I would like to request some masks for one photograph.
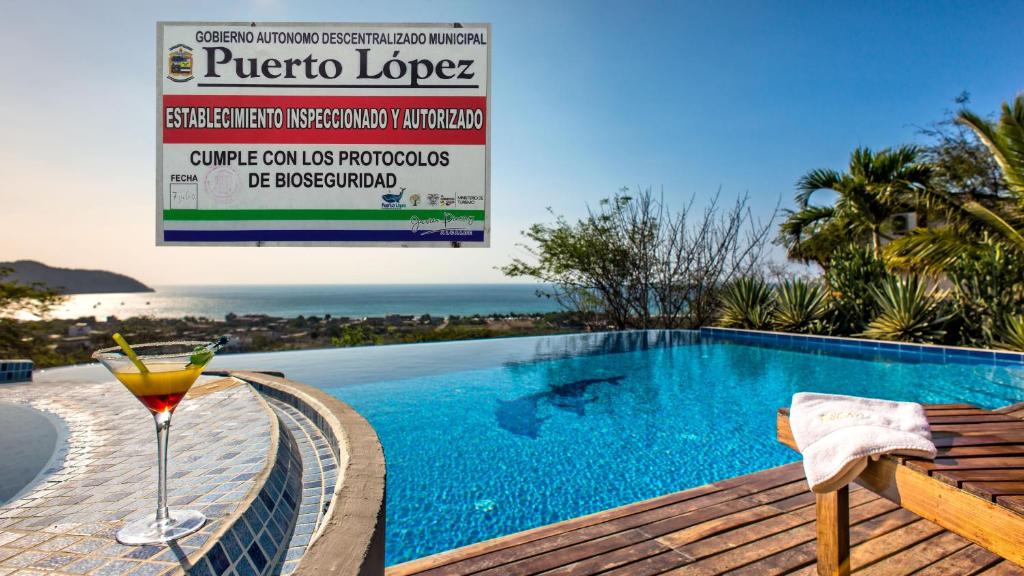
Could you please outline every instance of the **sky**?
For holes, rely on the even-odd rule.
[[[970,108],[987,115],[1024,88],[1019,25],[1024,19],[1024,2],[973,1],[839,2],[554,2],[382,1],[65,2],[6,0],[0,28],[0,48],[5,56],[0,104],[0,260],[35,259],[54,266],[105,269],[128,274],[148,284],[413,283],[479,283],[508,281],[497,268],[523,253],[520,231],[535,222],[551,220],[546,208],[573,218],[624,186],[662,189],[669,204],[678,206],[695,196],[698,207],[718,190],[726,201],[747,193],[758,218],[769,218],[776,206],[791,207],[795,181],[811,168],[843,168],[854,146],[885,147],[920,140],[919,128],[942,118],[960,92],[970,92]],[[159,20],[381,22],[489,22],[493,25],[491,105],[491,248],[485,249],[158,247],[154,245],[155,105],[154,69],[155,22]]]

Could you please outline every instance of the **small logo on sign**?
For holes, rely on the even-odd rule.
[[[178,44],[169,48],[168,57],[168,74],[167,78],[176,82],[185,82],[193,79],[193,53],[191,48],[183,44]]]
[[[382,194],[382,208],[389,209],[402,209],[407,206],[401,202],[406,188],[402,188],[398,194],[390,193]]]

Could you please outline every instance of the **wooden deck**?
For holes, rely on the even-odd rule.
[[[747,475],[476,544],[391,567],[386,576],[453,575],[523,576],[536,574],[640,576],[658,574],[753,574],[815,574],[815,519],[814,496],[807,488],[799,462]],[[854,573],[865,575],[1024,575],[1023,569],[864,489],[854,486],[850,495],[852,565]]]

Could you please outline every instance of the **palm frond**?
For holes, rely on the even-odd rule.
[[[810,206],[796,211],[788,210],[784,211],[785,218],[780,225],[780,232],[787,237],[798,241],[804,237],[804,233],[813,227],[817,226],[832,218],[835,214],[835,209],[831,207]]]
[[[860,228],[835,217],[835,208],[811,206],[802,210],[786,212],[786,217],[780,225],[778,242],[785,247],[789,258],[806,264],[813,262],[825,267],[836,246],[848,241],[851,236],[860,237],[861,232]]]
[[[869,180],[872,174],[874,174],[876,169],[876,155],[870,148],[864,147],[857,147],[851,154],[849,165],[849,174],[855,178],[865,180]]]
[[[989,229],[1019,251],[1024,252],[1024,235],[1022,235],[1020,225],[1016,226],[992,210],[975,201],[964,202],[963,209],[969,213],[977,219],[987,225]]]
[[[1009,189],[1017,196],[1019,201],[1024,202],[1024,93],[1017,96],[1012,104],[1003,103],[1001,117],[997,123],[993,123],[967,110],[962,110],[957,117],[957,122],[970,128],[987,148],[1002,171]]]
[[[809,201],[814,192],[821,190],[836,190],[841,184],[843,180],[843,176],[840,172],[830,169],[816,169],[810,171],[798,180],[797,185],[797,193],[795,198],[799,207],[804,208],[808,207]]]
[[[976,244],[960,231],[950,225],[939,228],[927,228],[917,229],[902,237],[896,239],[886,245],[883,251],[884,258],[888,266],[893,269],[931,274],[938,274],[946,270],[966,253],[976,248]]]

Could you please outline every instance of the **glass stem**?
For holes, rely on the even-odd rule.
[[[167,503],[167,450],[171,416],[171,412],[159,412],[154,415],[157,437],[158,475],[158,495],[156,517],[158,523],[165,521],[169,518],[169,513]]]

